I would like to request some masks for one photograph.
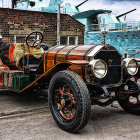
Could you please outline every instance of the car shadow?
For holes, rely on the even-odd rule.
[[[47,96],[48,98],[47,94],[43,94],[40,92],[35,93],[33,92],[27,93],[21,94],[23,93],[17,93],[10,91],[1,89],[0,91],[0,95],[1,109],[3,109],[6,105],[7,109],[9,106],[12,110],[12,105],[14,109],[15,107],[20,108],[24,108],[31,107],[29,108],[36,107],[47,106],[48,104],[48,100]]]

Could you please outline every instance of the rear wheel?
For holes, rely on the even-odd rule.
[[[49,86],[49,101],[50,109],[52,113],[54,119],[60,128],[66,131],[71,132],[76,132],[84,127],[87,123],[89,119],[90,114],[91,104],[89,93],[86,85],[80,76],[75,73],[71,71],[61,71],[57,73],[56,73],[52,79]]]

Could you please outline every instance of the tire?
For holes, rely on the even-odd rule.
[[[136,115],[140,115],[140,93],[138,92],[131,94],[117,94],[117,100],[119,104],[126,112]],[[131,81],[131,86],[133,84]]]
[[[124,100],[118,99],[119,106],[120,105],[126,112],[136,115],[140,115],[140,104],[133,104],[130,102],[129,101],[128,97],[127,99],[122,99]]]
[[[82,78],[77,74],[71,71],[70,71],[64,70],[66,71],[61,71],[55,74],[53,77],[50,82],[49,89],[48,91],[49,95],[48,100],[49,98],[49,103],[50,109],[54,119],[60,128],[68,132],[73,133],[78,131],[82,129],[87,123],[89,119],[91,108],[91,103],[89,93],[86,85]],[[66,113],[63,111],[67,109],[69,110],[68,116],[67,117]],[[75,110],[74,114],[72,113],[73,109]],[[63,110],[62,112],[62,107],[64,107]],[[63,91],[63,95],[61,95],[62,93]],[[63,100],[63,104],[62,102]],[[71,111],[70,109],[71,107]]]

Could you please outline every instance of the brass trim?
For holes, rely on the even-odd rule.
[[[98,60],[94,59],[88,63],[90,64],[88,65],[91,65],[91,67],[93,74],[95,77],[95,78],[102,79],[105,77],[108,71],[108,67],[105,61],[104,61],[100,59],[96,59]],[[102,62],[105,66],[105,72],[103,77],[100,77],[96,75],[94,70],[95,68],[95,66],[97,62]]]
[[[138,62],[133,58],[125,58],[123,61],[123,65],[125,69],[125,70],[127,73],[128,74],[132,76],[136,75],[139,69],[138,66]],[[136,64],[136,70],[134,74],[130,73],[129,73],[128,69],[129,63],[133,60],[134,60]]]

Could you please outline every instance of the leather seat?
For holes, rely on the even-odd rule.
[[[44,43],[43,43],[39,46],[45,50],[43,51],[46,51],[51,48],[50,46]]]

